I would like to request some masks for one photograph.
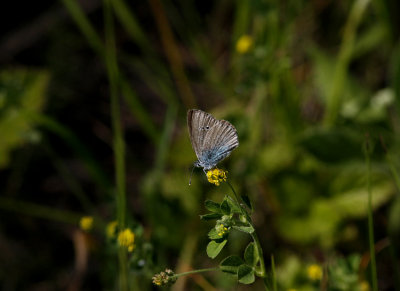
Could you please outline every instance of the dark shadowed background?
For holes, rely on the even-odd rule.
[[[13,1],[2,4],[0,34],[0,290],[118,290],[118,241],[105,235],[107,224],[116,220],[121,210],[117,198],[115,156],[123,156],[126,191],[126,224],[135,232],[135,250],[128,255],[130,290],[156,290],[151,281],[152,275],[168,267],[178,272],[216,266],[226,255],[242,253],[249,241],[248,235],[232,231],[227,246],[215,260],[208,258],[205,250],[209,240],[207,235],[212,223],[198,219],[205,212],[204,201],[209,198],[220,202],[230,189],[224,184],[217,187],[208,183],[201,169],[194,170],[192,185],[188,186],[191,165],[196,159],[190,144],[186,123],[186,111],[191,108],[199,108],[231,122],[238,130],[240,145],[219,167],[228,170],[228,179],[240,193],[247,193],[254,206],[253,220],[261,241],[268,271],[274,254],[278,290],[372,290],[368,228],[368,188],[372,194],[374,240],[379,291],[399,290],[400,178],[400,117],[400,6],[396,0],[365,0],[343,1],[321,0],[276,1],[272,0],[226,1],[161,0],[133,1],[62,0],[58,1]],[[220,271],[181,278],[170,290],[263,290],[260,280],[251,285],[238,284],[232,277]],[[115,129],[112,121],[121,120],[126,152],[113,148]],[[111,94],[119,97],[120,119],[112,116]],[[322,280],[313,279],[308,270],[315,263],[325,274]],[[91,230],[82,230],[79,223],[83,216],[95,217]],[[112,38],[115,42],[118,70],[107,62],[113,56]]]

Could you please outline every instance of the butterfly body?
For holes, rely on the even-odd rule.
[[[198,159],[194,164],[197,167],[202,167],[204,171],[212,169],[221,161],[229,155],[239,144],[237,132],[234,126],[227,121],[215,119],[212,115],[203,111],[196,109],[188,110],[187,120],[191,143]]]

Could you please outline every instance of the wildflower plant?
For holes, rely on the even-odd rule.
[[[252,284],[258,276],[263,279],[266,290],[267,288],[267,276],[263,256],[263,252],[251,218],[251,214],[253,210],[249,197],[245,195],[238,196],[232,185],[228,181],[227,171],[216,168],[206,171],[207,182],[219,187],[224,182],[230,189],[233,195],[225,195],[221,202],[217,202],[210,200],[205,200],[205,207],[209,212],[199,217],[205,221],[215,221],[215,223],[208,233],[209,242],[206,249],[208,257],[215,259],[221,252],[228,242],[230,232],[235,231],[242,232],[249,235],[252,240],[246,247],[241,255],[230,255],[220,260],[218,267],[214,268],[195,270],[179,274],[165,271],[158,274],[153,277],[153,283],[158,286],[169,285],[175,282],[178,277],[195,273],[210,271],[221,271],[235,277],[239,283],[246,284]]]

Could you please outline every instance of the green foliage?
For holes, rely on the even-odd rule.
[[[250,266],[255,267],[260,259],[255,245],[252,241],[246,248],[245,250],[244,257],[244,261]]]
[[[255,277],[253,268],[247,265],[243,264],[238,267],[237,276],[238,276],[238,280],[240,283],[247,284],[251,284],[255,281]]]
[[[237,275],[238,269],[243,263],[243,261],[240,257],[236,255],[233,255],[226,258],[222,261],[221,260],[220,267],[221,271],[225,272],[230,274]]]
[[[205,203],[205,205],[206,209],[212,212],[219,213],[221,213],[221,208],[220,204],[210,200],[206,200]]]
[[[222,240],[221,242],[220,238],[218,241],[214,240],[210,241],[207,247],[206,252],[207,250],[207,255],[211,258],[215,258],[221,251],[226,244],[227,242],[227,240]]]
[[[0,168],[6,167],[10,160],[10,152],[17,147],[25,143],[32,142],[40,142],[40,133],[35,129],[35,125],[32,119],[32,115],[38,113],[43,109],[46,99],[46,93],[49,83],[49,73],[45,71],[33,70],[16,69],[14,70],[4,70],[0,72],[0,131],[2,134],[0,145]]]
[[[330,286],[329,290],[341,290],[345,291],[356,290],[360,290],[360,284],[359,280],[358,271],[360,263],[360,255],[352,255],[347,258],[340,258],[333,264],[329,268],[328,273],[330,281]]]

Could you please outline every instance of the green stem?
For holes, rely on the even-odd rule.
[[[370,148],[370,144],[367,139],[366,146],[366,152],[367,174],[367,180],[368,202],[368,224],[369,244],[370,254],[371,266],[372,286],[372,290],[378,291],[377,284],[376,261],[375,257],[374,238],[373,223],[372,202],[371,179],[371,175]]]
[[[35,217],[42,218],[69,224],[78,225],[80,218],[84,215],[68,211],[62,210],[57,209],[53,207],[45,206],[29,202],[25,202],[3,197],[0,197],[0,209],[8,210],[26,215],[30,215]]]
[[[253,227],[251,217],[249,215],[246,209],[244,208],[243,208],[242,204],[241,204],[238,196],[232,185],[227,181],[227,183],[231,189],[234,194],[236,202],[238,205],[240,209],[243,216],[245,216],[246,219]]]
[[[278,289],[277,290],[277,285],[275,269],[275,264],[274,257],[275,256],[271,255],[271,263],[272,275],[273,291],[277,291]]]
[[[356,39],[356,35],[357,29],[368,6],[370,0],[356,0],[354,2],[345,26],[343,32],[343,38],[333,73],[332,84],[327,97],[326,112],[324,119],[324,124],[331,127],[335,122],[340,111],[340,108],[344,100],[342,96],[350,63]]]
[[[119,73],[119,77],[117,80],[121,88],[123,97],[127,103],[130,110],[131,110],[132,114],[137,120],[148,137],[157,145],[158,139],[158,131],[153,121],[140,101],[136,93],[130,85],[126,77],[123,76],[123,73]],[[107,58],[107,47],[104,46],[100,38],[84,13],[76,0],[62,0],[62,1],[78,27],[86,38],[91,46],[95,51],[106,63],[108,62]]]
[[[174,275],[174,277],[178,278],[183,276],[199,273],[207,272],[211,271],[215,271],[219,270],[219,267],[215,267],[213,268],[207,268],[195,270],[190,271],[177,274]]]
[[[125,152],[125,146],[123,138],[123,133],[121,121],[119,100],[118,95],[119,88],[118,87],[119,73],[116,55],[113,16],[111,6],[111,0],[104,0],[105,39],[106,43],[105,57],[107,66],[107,71],[110,84],[111,111],[113,134],[113,145],[115,160],[115,174],[117,193],[117,211],[118,225],[120,229],[125,229],[126,205],[125,172],[125,162],[124,158]],[[129,291],[127,260],[127,253],[125,248],[121,246],[118,251],[119,265],[119,280],[120,290],[125,291]]]
[[[256,273],[259,277],[263,278],[265,288],[268,290],[267,286],[266,277],[265,262],[264,264],[263,252],[259,239],[256,232],[255,233],[255,228],[249,215],[247,211],[242,205],[239,200],[238,196],[232,185],[227,181],[227,183],[231,189],[234,194],[236,202],[240,209],[243,216],[245,216],[248,223],[254,230],[254,232],[250,234],[256,246],[257,250],[260,260],[260,271]]]

